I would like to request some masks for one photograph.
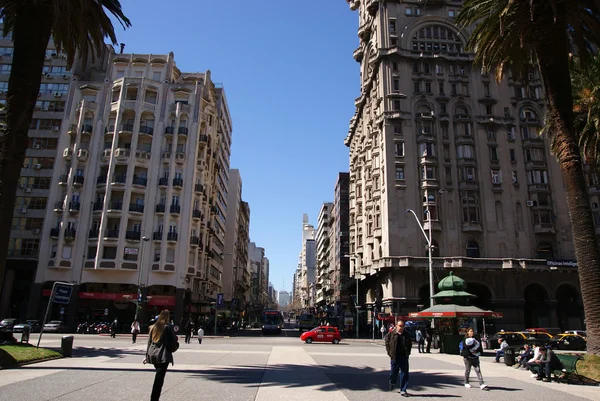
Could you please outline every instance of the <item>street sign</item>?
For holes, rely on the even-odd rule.
[[[72,292],[72,286],[67,284],[62,284],[56,283],[54,286],[54,291],[52,297],[53,302],[63,304],[69,304]]]
[[[217,296],[217,303],[216,305],[217,309],[221,309],[223,307],[224,303],[224,297],[223,293],[218,293]]]

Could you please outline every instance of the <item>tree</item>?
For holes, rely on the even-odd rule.
[[[90,56],[94,58],[100,55],[106,37],[113,44],[117,44],[114,28],[107,11],[125,28],[131,25],[129,19],[123,14],[119,0],[0,0],[0,16],[4,23],[4,35],[12,31],[14,44],[12,67],[9,82],[6,109],[6,131],[0,138],[0,293],[2,293],[17,185],[28,144],[28,130],[39,91],[47,46],[52,36],[57,50],[66,54],[68,66],[72,65],[76,56],[80,57],[85,65]]]
[[[570,54],[576,54],[585,66],[600,37],[600,8],[596,0],[466,0],[457,18],[457,24],[467,30],[474,26],[466,47],[475,52],[474,59],[486,71],[494,69],[499,82],[509,67],[514,79],[527,80],[527,72],[532,65],[537,65],[541,75],[548,105],[547,117],[552,128],[553,152],[557,159],[563,174],[576,254],[588,336],[588,353],[600,355],[600,252],[595,233],[583,169],[582,158],[574,125],[573,101],[569,65]]]
[[[588,64],[583,67],[574,59],[571,66],[572,90],[574,101],[574,125],[578,138],[578,142],[585,162],[596,168],[600,159],[600,55],[595,55]]]

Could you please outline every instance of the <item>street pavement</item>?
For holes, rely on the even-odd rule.
[[[243,336],[205,337],[201,346],[194,337],[192,344],[185,344],[180,336],[180,348],[174,355],[175,365],[168,368],[161,401],[199,400],[316,401],[380,401],[382,397],[400,399],[399,391],[387,392],[389,361],[381,340],[344,340],[339,344],[306,344],[299,341],[297,332],[285,332],[279,336],[264,336],[257,330]],[[75,335],[73,357],[44,362],[0,371],[0,401],[39,400],[82,401],[149,400],[154,374],[153,366],[142,364],[147,338],[140,338],[137,344],[131,344],[130,337],[122,336],[115,338],[92,335]],[[482,358],[482,371],[490,391],[483,391],[478,388],[474,371],[470,377],[474,388],[468,389],[463,386],[463,361],[459,356],[436,354],[419,354],[415,348],[410,359],[410,379],[409,392],[412,399],[449,398],[492,401],[515,398],[531,400],[558,401],[600,400],[600,391],[598,387],[539,382],[531,378],[528,372],[516,370],[501,364],[494,363],[492,357]],[[60,347],[60,335],[44,334],[41,346]],[[32,342],[37,342],[37,335],[33,335]]]

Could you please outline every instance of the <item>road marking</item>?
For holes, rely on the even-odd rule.
[[[349,401],[344,395],[329,379],[322,369],[304,349],[294,346],[274,346],[265,369],[265,373],[259,386],[255,401],[271,401],[277,399],[282,399],[288,401],[300,401],[321,399],[325,397],[329,401]],[[295,382],[304,383],[301,387],[288,385],[291,376]],[[326,388],[327,392],[323,393]]]

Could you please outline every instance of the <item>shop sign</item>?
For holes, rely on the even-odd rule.
[[[154,295],[152,296],[148,296],[148,305],[151,306],[175,306],[176,304],[176,297],[174,296],[158,296]]]
[[[127,255],[137,256],[138,254],[138,249],[136,248],[131,248],[125,247],[124,250],[124,254]]]

